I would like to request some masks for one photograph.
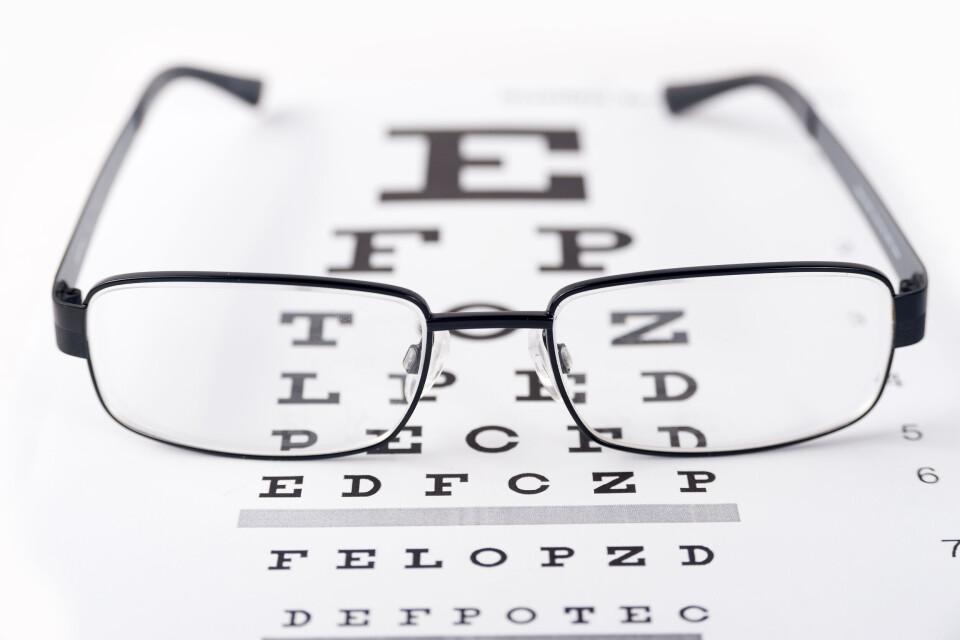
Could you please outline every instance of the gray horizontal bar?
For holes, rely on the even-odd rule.
[[[320,637],[266,638],[262,640],[702,640],[702,636],[698,634],[671,633],[656,633],[650,634],[594,635],[513,635],[493,636],[461,636],[455,635],[433,636],[388,636],[366,637]]]
[[[342,527],[470,526],[580,524],[670,523],[740,522],[737,504],[722,503],[718,504],[655,504],[485,507],[393,508],[323,509],[241,509],[237,527],[244,528],[319,528]]]

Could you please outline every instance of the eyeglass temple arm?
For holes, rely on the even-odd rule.
[[[175,67],[163,71],[154,78],[143,93],[137,105],[110,152],[92,188],[64,255],[56,276],[53,291],[54,313],[58,348],[66,353],[86,358],[86,345],[83,332],[83,315],[82,294],[75,286],[86,251],[109,191],[140,127],[156,96],[172,81],[181,78],[192,78],[203,81],[219,88],[254,106],[259,101],[262,85],[258,80],[235,77],[189,67]]]
[[[766,87],[783,99],[804,125],[807,131],[817,142],[850,191],[891,261],[899,279],[899,292],[895,297],[896,329],[895,346],[905,346],[919,341],[924,335],[927,279],[926,270],[891,214],[865,176],[837,139],[820,119],[808,101],[790,84],[777,78],[763,75],[752,75],[713,82],[668,87],[664,93],[671,113],[678,114],[712,97],[741,87],[756,86]]]

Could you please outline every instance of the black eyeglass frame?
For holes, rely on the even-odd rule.
[[[666,101],[672,113],[679,113],[715,95],[744,86],[765,86],[786,101],[821,147],[849,189],[881,243],[900,280],[898,293],[884,274],[867,265],[839,262],[777,262],[708,266],[640,272],[596,278],[570,284],[555,294],[544,312],[529,311],[432,313],[426,301],[414,291],[381,283],[348,279],[270,274],[175,271],[133,273],[114,276],[99,281],[84,298],[74,284],[111,185],[154,98],[170,81],[184,77],[205,81],[253,105],[259,101],[262,85],[258,80],[235,77],[188,67],[175,67],[162,72],[148,86],[106,160],[82,212],[56,276],[53,291],[54,315],[57,346],[66,354],[87,359],[94,388],[104,409],[116,422],[137,433],[168,444],[205,453],[253,459],[321,459],[363,453],[383,446],[403,430],[416,408],[425,386],[436,331],[483,329],[531,329],[544,331],[550,365],[561,399],[581,431],[597,444],[625,451],[667,456],[704,456],[727,455],[773,449],[825,436],[855,423],[872,410],[884,390],[895,349],[917,343],[924,337],[927,275],[923,265],[884,204],[855,163],[801,95],[787,83],[769,76],[747,76],[716,82],[667,88]],[[687,278],[734,275],[803,272],[827,272],[865,275],[882,281],[893,297],[894,333],[884,381],[871,405],[853,421],[812,436],[764,446],[713,452],[649,450],[601,439],[583,423],[564,387],[553,330],[554,315],[561,302],[570,296],[606,287]],[[423,313],[427,328],[419,385],[404,417],[390,435],[368,446],[333,453],[286,456],[240,454],[199,448],[148,435],[118,420],[104,401],[97,385],[86,337],[85,311],[93,296],[108,287],[150,282],[215,282],[290,285],[372,293],[400,298],[414,304]]]

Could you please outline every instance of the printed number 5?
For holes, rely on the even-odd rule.
[[[917,472],[918,478],[923,482],[929,484],[935,483],[939,481],[939,477],[935,474],[935,469],[928,467],[921,467]]]
[[[902,426],[903,438],[909,440],[918,440],[923,437],[921,432],[917,428],[917,424],[907,424]]]

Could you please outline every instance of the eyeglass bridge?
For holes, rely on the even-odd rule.
[[[434,314],[428,321],[428,327],[435,331],[445,331],[479,329],[548,329],[552,322],[552,316],[546,311],[494,311],[492,312],[455,312]]]
[[[450,331],[481,329],[531,329],[528,344],[530,355],[541,383],[552,398],[561,401],[556,381],[551,368],[547,347],[545,330],[551,327],[553,317],[549,312],[521,311],[495,311],[491,312],[455,312],[435,314],[428,320],[428,326],[443,344],[442,357],[431,357],[430,376],[427,389],[442,370],[442,360],[446,355]],[[571,371],[572,359],[566,345],[560,344],[558,348],[560,370],[565,374]],[[408,353],[408,359],[419,358]]]

